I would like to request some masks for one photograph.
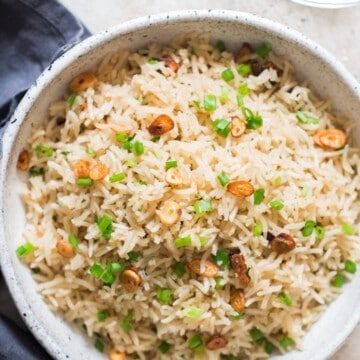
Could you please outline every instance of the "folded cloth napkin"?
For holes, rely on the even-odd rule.
[[[90,35],[88,31],[71,13],[55,0],[0,0],[0,47],[1,51],[0,62],[0,127],[4,127],[24,94],[40,74],[54,59],[72,46]],[[41,360],[50,358],[27,330],[17,312],[0,274],[0,360]],[[2,133],[0,129],[0,137]]]

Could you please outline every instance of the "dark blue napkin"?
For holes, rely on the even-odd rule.
[[[4,127],[24,94],[44,69],[61,54],[72,46],[90,35],[88,31],[71,13],[55,0],[0,0],[0,127]],[[13,303],[0,274],[0,360],[46,360],[51,358],[47,354],[26,329]]]

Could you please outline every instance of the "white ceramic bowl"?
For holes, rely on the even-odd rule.
[[[36,292],[36,285],[32,279],[30,272],[16,257],[15,250],[20,243],[25,221],[24,209],[19,196],[25,185],[25,177],[16,170],[16,163],[19,152],[25,144],[32,127],[37,126],[46,116],[48,105],[63,94],[70,79],[76,74],[92,67],[108,52],[121,48],[133,50],[144,46],[151,41],[165,42],[175,35],[197,32],[209,32],[214,39],[224,39],[230,48],[236,48],[245,40],[256,44],[264,40],[272,44],[274,51],[289,58],[296,67],[299,78],[308,80],[320,95],[331,100],[335,108],[348,118],[356,123],[354,130],[354,139],[360,143],[360,94],[357,82],[338,62],[323,49],[294,30],[265,19],[239,12],[215,10],[190,10],[146,17],[127,22],[90,38],[72,49],[62,56],[41,75],[36,83],[28,92],[18,107],[6,131],[3,139],[0,186],[0,252],[2,269],[8,285],[19,310],[30,329],[51,355],[57,359],[92,360],[103,357],[80,331],[76,330],[49,311]],[[328,358],[347,337],[358,322],[360,315],[360,278],[358,274],[353,281],[344,287],[344,292],[328,309],[305,337],[303,352],[294,351],[280,358],[284,360],[319,360]]]

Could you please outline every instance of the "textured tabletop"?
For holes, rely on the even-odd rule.
[[[77,15],[88,27],[93,32],[98,32],[106,28],[136,17],[162,12],[185,9],[192,9],[216,8],[236,10],[253,13],[282,23],[298,30],[317,42],[328,50],[340,60],[360,82],[360,67],[358,42],[360,38],[360,7],[335,10],[316,9],[296,4],[288,0],[184,0],[180,1],[168,0],[138,0],[134,1],[122,0],[59,0]],[[346,343],[331,360],[360,360],[360,326],[358,326]]]

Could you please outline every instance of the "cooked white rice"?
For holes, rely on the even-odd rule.
[[[343,269],[346,260],[358,261],[360,245],[358,220],[360,205],[357,196],[360,185],[358,152],[347,145],[342,150],[325,150],[315,145],[312,136],[315,130],[335,126],[336,118],[328,112],[328,103],[318,99],[306,85],[299,84],[289,63],[271,53],[268,58],[278,67],[264,70],[259,76],[243,77],[237,73],[234,55],[214,49],[205,38],[197,38],[165,47],[155,45],[133,54],[123,51],[108,55],[98,68],[98,85],[78,93],[72,106],[65,99],[52,104],[44,126],[35,130],[29,140],[29,150],[40,144],[56,149],[52,157],[38,157],[33,150],[29,166],[45,167],[45,176],[31,176],[23,198],[27,208],[27,220],[24,239],[37,247],[34,253],[24,259],[34,271],[41,295],[50,308],[68,321],[83,325],[88,335],[101,340],[106,349],[113,348],[141,359],[191,359],[197,354],[188,347],[188,339],[200,333],[205,344],[212,335],[221,334],[228,344],[217,351],[206,350],[197,357],[216,360],[227,354],[250,359],[268,358],[264,345],[254,342],[249,332],[255,327],[282,353],[281,338],[286,335],[300,348],[303,335],[341,291],[331,283],[335,275],[340,273],[349,281],[352,276]],[[244,289],[246,305],[242,319],[234,320],[235,311],[229,303],[230,289],[242,287],[232,268],[220,268],[218,274],[226,283],[223,289],[215,289],[216,279],[187,273],[179,280],[171,267],[178,261],[186,263],[195,258],[210,259],[220,249],[238,248],[245,257],[252,283]],[[107,287],[88,272],[94,262],[104,265],[110,261],[127,261],[129,251],[137,251],[141,256],[131,265],[137,268],[143,281],[134,294],[125,291],[119,279]],[[218,136],[211,128],[210,119],[244,117],[236,99],[239,85],[246,81],[251,94],[244,97],[244,105],[263,117],[263,126],[255,130],[248,130],[239,138]],[[104,163],[109,169],[109,175],[123,171],[127,176],[122,182],[96,181],[89,189],[76,185],[73,165],[80,159]],[[223,170],[231,180],[247,180],[256,188],[265,188],[265,200],[259,205],[254,206],[254,196],[239,199],[217,183],[217,177]],[[296,241],[296,248],[281,255],[269,250],[268,232],[290,234]],[[181,206],[181,219],[169,228],[159,221],[158,209],[170,198]],[[168,114],[175,123],[174,129],[153,142],[147,126],[160,114]],[[115,133],[128,132],[144,144],[145,153],[137,157],[116,143]],[[57,239],[67,239],[69,233],[79,238],[79,248],[71,259],[63,258],[56,249]],[[165,162],[170,159],[176,160],[182,177],[182,185],[175,188],[165,182]],[[107,213],[113,218],[113,233],[108,241],[101,236],[95,220]],[[313,220],[325,227],[325,238],[318,240],[314,231],[310,236],[303,236],[301,230],[307,220]],[[197,108],[193,102],[202,102],[207,93],[217,96],[217,108],[212,114]],[[194,214],[194,202],[200,198],[211,199],[214,210],[200,217]],[[294,112],[302,110],[319,119],[318,125],[304,126],[298,122]],[[155,295],[158,286],[172,289],[172,302],[168,305],[161,304]],[[161,61],[148,63],[150,57],[159,59],[168,54],[181,65],[175,74]],[[191,235],[192,245],[178,250],[174,245],[174,238]],[[126,333],[122,326],[123,319],[132,308],[134,314],[133,329]],[[198,318],[187,318],[183,310],[190,307],[200,308],[202,313]],[[228,83],[221,78],[221,71],[230,67],[236,77]],[[269,208],[269,202],[274,199],[282,200],[284,207],[279,211]],[[164,339],[172,346],[164,356],[157,347]],[[289,307],[278,298],[281,291],[291,298],[293,304]],[[98,321],[97,313],[106,308],[110,315],[102,322]],[[255,224],[262,224],[263,236],[255,236],[252,231]],[[354,235],[343,234],[343,223],[353,226]],[[218,97],[226,91],[230,100],[224,103]],[[208,239],[205,247],[200,244],[199,235]],[[92,149],[95,155],[89,156],[86,149]],[[64,124],[58,125],[62,117],[66,119]]]

